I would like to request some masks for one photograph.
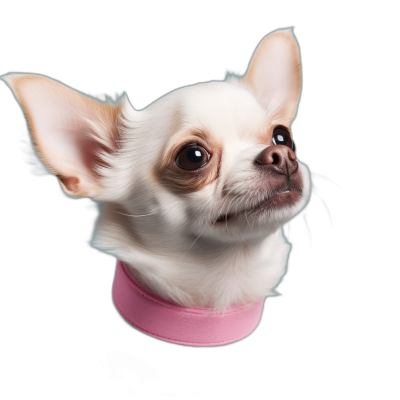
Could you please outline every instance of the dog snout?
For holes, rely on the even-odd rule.
[[[286,175],[288,178],[298,170],[298,165],[294,151],[287,146],[283,145],[274,145],[266,148],[256,157],[255,163],[266,168],[271,169],[280,174]]]

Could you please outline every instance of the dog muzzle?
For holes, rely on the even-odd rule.
[[[137,329],[151,336],[170,342],[194,346],[216,346],[235,342],[249,335],[257,326],[261,318],[264,303],[264,299],[254,302],[230,307],[221,311],[204,308],[189,308],[168,302],[143,289],[132,277],[127,267],[122,261],[118,261],[112,291],[114,304],[123,318],[131,325]]]

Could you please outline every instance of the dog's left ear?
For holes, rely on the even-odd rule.
[[[272,32],[261,40],[255,51],[245,74],[241,81],[245,86],[250,87],[263,107],[267,110],[270,115],[283,121],[289,126],[296,115],[299,97],[301,90],[301,67],[299,49],[298,45],[293,33],[292,29],[283,29]]]
[[[101,193],[101,174],[102,168],[107,168],[107,160],[117,150],[120,139],[121,116],[123,108],[128,102],[127,97],[123,96],[117,104],[111,101],[104,102],[85,95],[45,76],[29,74],[9,74],[1,77],[12,90],[24,113],[27,121],[30,133],[38,154],[53,174],[57,176],[65,192],[70,195],[79,196],[95,197]]]

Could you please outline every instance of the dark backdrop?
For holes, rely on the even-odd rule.
[[[364,358],[358,327],[361,314],[355,278],[361,267],[354,251],[355,212],[357,205],[348,171],[349,155],[345,148],[352,110],[347,100],[357,92],[355,59],[362,56],[360,47],[355,46],[358,33],[344,29],[350,22],[343,17],[330,23],[310,18],[306,9],[291,17],[282,17],[255,10],[247,14],[238,10],[230,16],[209,14],[196,20],[192,13],[186,18],[172,20],[168,13],[160,24],[149,13],[126,15],[121,9],[93,22],[75,14],[64,23],[57,17],[32,22],[26,10],[26,20],[0,28],[2,40],[0,74],[11,72],[29,72],[47,75],[92,96],[115,95],[125,91],[134,107],[139,110],[173,89],[199,82],[224,79],[226,71],[243,74],[256,46],[265,35],[276,29],[292,26],[300,46],[303,66],[303,90],[297,117],[293,125],[299,158],[309,166],[313,180],[313,194],[307,209],[284,227],[292,247],[288,271],[278,289],[282,296],[266,300],[262,321],[254,334],[239,343],[219,348],[188,348],[159,341],[135,331],[120,318],[111,302],[111,289],[116,259],[88,247],[97,211],[90,199],[72,200],[65,197],[53,176],[35,176],[26,149],[27,131],[22,112],[5,84],[0,83],[1,125],[3,160],[3,252],[2,285],[5,296],[3,312],[8,371],[6,378],[16,382],[14,387],[17,392],[25,387],[45,393],[55,381],[58,392],[114,393],[114,398],[131,398],[140,393],[158,394],[162,396],[214,394],[229,396],[264,388],[266,393],[276,386],[282,393],[289,387],[310,391],[316,390],[315,382],[323,383],[324,390],[330,392],[355,379],[354,369]],[[284,385],[278,385],[278,376],[288,379]]]

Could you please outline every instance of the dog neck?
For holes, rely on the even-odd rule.
[[[95,247],[114,255],[126,264],[135,280],[146,290],[170,302],[188,307],[202,307],[220,310],[236,305],[256,301],[261,298],[276,295],[275,288],[286,271],[286,267],[290,246],[284,238],[281,228],[262,239],[232,243],[219,242],[214,239],[200,238],[189,248],[194,239],[180,247],[173,244],[178,242],[171,232],[168,238],[169,242],[153,240],[150,247],[146,239],[128,225],[125,218],[115,218],[115,214],[107,206],[100,215],[93,243]]]

